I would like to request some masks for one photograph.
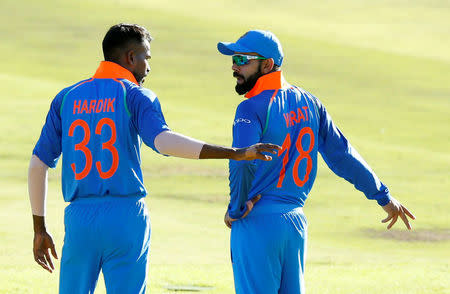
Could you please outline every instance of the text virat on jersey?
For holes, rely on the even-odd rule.
[[[286,127],[290,127],[297,123],[300,123],[303,119],[303,121],[307,121],[309,120],[308,115],[308,110],[309,110],[307,106],[303,106],[302,108],[304,112],[304,115],[300,108],[297,108],[297,112],[293,111],[288,112],[284,113],[283,114],[284,117],[286,122]]]

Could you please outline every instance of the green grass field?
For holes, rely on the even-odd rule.
[[[385,215],[375,202],[368,201],[350,185],[330,172],[321,161],[315,186],[305,207],[309,225],[306,284],[308,294],[388,293],[397,294],[450,293],[449,271],[450,251],[449,199],[450,183],[450,6],[448,1],[430,0],[359,1],[355,0],[325,1],[207,1],[100,0],[62,1],[2,0],[0,4],[0,165],[0,293],[58,293],[59,264],[54,274],[45,273],[33,260],[31,215],[26,184],[28,162],[52,99],[61,88],[91,76],[102,59],[101,41],[108,27],[119,22],[139,23],[148,28],[154,37],[152,44],[151,74],[144,85],[158,94],[168,123],[173,130],[218,144],[230,145],[234,111],[241,98],[235,94],[230,59],[219,54],[216,49],[217,41],[234,41],[248,29],[259,28],[272,30],[281,40],[285,52],[284,75],[288,81],[310,91],[320,98],[341,129],[395,196],[417,216],[411,233],[399,222],[389,233],[380,222]],[[209,293],[234,293],[229,251],[229,232],[222,221],[228,198],[227,161],[192,161],[159,156],[147,148],[143,148],[143,164],[152,224],[152,241],[150,257],[149,293],[176,293],[165,289],[169,285],[194,285],[215,287]],[[47,223],[60,255],[63,239],[63,202],[60,190],[60,172],[58,168],[50,171]],[[103,281],[99,280],[97,293],[105,293]]]

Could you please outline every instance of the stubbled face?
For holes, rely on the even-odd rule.
[[[257,81],[263,74],[261,70],[261,60],[250,60],[248,64],[239,66],[234,63],[232,67],[233,73],[233,77],[237,78],[235,89],[238,94],[242,95],[246,93],[252,89],[255,85]],[[245,53],[241,53],[247,55],[255,55],[253,54]]]
[[[137,81],[141,87],[144,82],[146,77],[150,71],[150,67],[148,61],[151,57],[150,47],[150,43],[146,40],[142,43],[136,44],[135,48],[133,48],[134,54],[134,65],[131,71]]]

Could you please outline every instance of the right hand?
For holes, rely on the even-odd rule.
[[[265,143],[258,143],[251,146],[243,148],[239,148],[234,159],[235,160],[251,160],[258,159],[266,161],[268,161],[272,160],[272,156],[262,154],[262,152],[268,152],[273,154],[277,154],[277,150],[281,150],[281,147],[277,145],[273,144]]]
[[[258,195],[253,198],[247,201],[246,202],[247,209],[246,211],[240,219],[244,218],[250,213],[253,208],[255,203],[259,201],[261,199],[261,195]],[[227,210],[225,215],[224,218],[224,223],[225,223],[227,227],[231,229],[232,225],[232,222],[236,221],[238,219],[234,219],[229,216],[229,211]]]
[[[54,269],[53,263],[50,255],[48,251],[50,249],[51,253],[54,258],[58,259],[53,240],[50,234],[46,232],[37,232],[34,234],[33,249],[34,258],[36,262],[43,268],[51,273]]]
[[[407,216],[411,218],[413,220],[415,220],[415,216],[405,207],[397,200],[395,198],[391,198],[391,201],[386,205],[381,207],[387,212],[388,216],[384,219],[383,218],[382,223],[385,223],[391,220],[391,221],[387,227],[387,229],[390,229],[396,222],[399,216],[402,220],[406,226],[408,230],[411,230],[412,228],[407,217]]]

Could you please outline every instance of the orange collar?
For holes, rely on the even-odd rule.
[[[102,61],[99,66],[93,78],[104,79],[126,79],[136,84],[137,85],[139,85],[136,80],[133,74],[128,70],[116,63],[107,61]]]
[[[247,98],[251,98],[261,93],[262,91],[267,90],[273,90],[278,89],[285,88],[289,87],[289,85],[284,78],[281,71],[276,71],[262,76],[258,79],[255,85],[245,96]]]

